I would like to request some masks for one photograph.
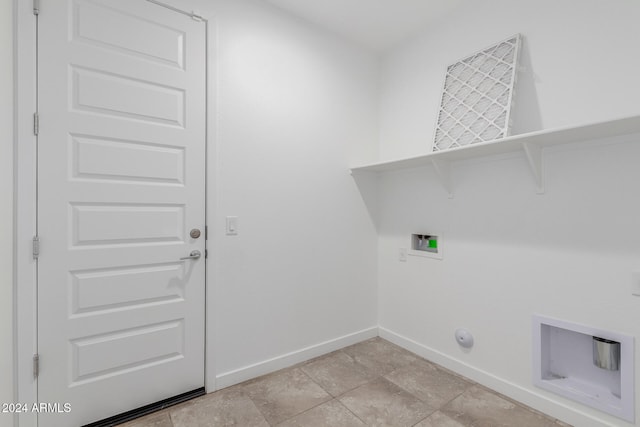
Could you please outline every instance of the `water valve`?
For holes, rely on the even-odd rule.
[[[467,330],[463,328],[460,328],[455,331],[455,336],[456,340],[461,347],[465,348],[469,348],[473,347],[474,343],[474,339],[472,334]]]

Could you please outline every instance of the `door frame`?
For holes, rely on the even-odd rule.
[[[37,266],[32,253],[32,239],[37,233],[37,139],[34,133],[34,114],[37,110],[37,44],[36,25],[37,21],[32,2],[21,0],[13,0],[14,28],[14,157],[14,215],[13,320],[13,367],[14,401],[30,405],[37,402],[38,383],[33,374],[33,358],[38,348],[37,323]],[[192,17],[197,16],[205,24],[206,74],[205,189],[206,224],[216,226],[218,183],[217,114],[216,90],[217,84],[217,42],[215,17],[203,16],[157,0],[145,0],[152,3]],[[217,233],[212,229],[207,242],[208,257],[205,261],[205,344],[204,386],[207,392],[216,391],[216,381],[214,357],[214,316],[210,315],[214,306],[214,285],[217,274]],[[21,413],[14,416],[14,427],[37,427],[37,413]]]

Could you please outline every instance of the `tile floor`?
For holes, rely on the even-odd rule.
[[[219,426],[258,427],[355,427],[359,426],[424,427],[498,427],[502,426],[533,427],[568,426],[442,368],[380,338],[374,338],[295,366],[172,407],[140,419],[122,425],[121,427],[215,427]]]

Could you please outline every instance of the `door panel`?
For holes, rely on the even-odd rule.
[[[205,228],[205,24],[143,0],[67,0],[63,2],[43,2],[39,19],[39,99],[40,133],[38,140],[38,233],[42,242],[38,269],[38,344],[41,363],[38,391],[40,402],[72,403],[70,414],[39,414],[39,426],[80,426],[204,386],[204,299],[205,259],[179,260],[195,249],[205,253],[205,238],[191,239],[188,230]]]
[[[73,84],[71,90],[72,110],[79,112],[93,112],[111,117],[123,117],[156,123],[172,125],[178,127],[184,127],[185,117],[184,105],[185,99],[184,91],[178,88],[166,87],[159,84],[141,81],[137,79],[115,74],[71,66],[70,73]]]
[[[161,264],[121,268],[104,268],[70,272],[71,276],[71,316],[89,315],[96,312],[147,304],[155,304],[159,302],[178,302],[184,298],[183,286],[158,286],[158,283],[170,283],[173,279],[177,284],[185,280],[184,262],[172,262]]]
[[[116,50],[140,58],[184,69],[185,39],[186,31],[174,25],[168,27],[162,23],[149,20],[144,16],[129,15],[126,10],[111,8],[109,4],[99,4],[87,2],[79,2],[74,5],[75,24],[72,30],[73,40]],[[119,31],[114,31],[109,23],[118,21]],[[144,35],[132,39],[129,35],[135,33],[143,33]]]
[[[72,135],[72,179],[110,180],[152,182],[167,184],[183,185],[185,181],[184,158],[184,148],[152,145],[138,142],[113,139],[83,137],[82,135]]]

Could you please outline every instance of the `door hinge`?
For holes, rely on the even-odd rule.
[[[37,112],[33,114],[33,132],[36,137],[39,133],[39,115]]]
[[[33,14],[37,16],[40,12],[40,0],[33,0]]]
[[[205,226],[205,240],[208,240],[208,226]]]
[[[33,259],[38,259],[40,254],[40,241],[39,236],[34,236],[32,241]]]
[[[194,12],[192,12],[190,16],[191,16],[192,19],[198,22],[200,22],[204,21],[204,18],[200,15],[199,15]]]
[[[39,374],[39,365],[40,359],[39,354],[34,354],[33,357],[33,372],[34,378],[37,378]]]
[[[208,257],[208,251],[209,250],[205,249],[205,259],[209,258]]]

